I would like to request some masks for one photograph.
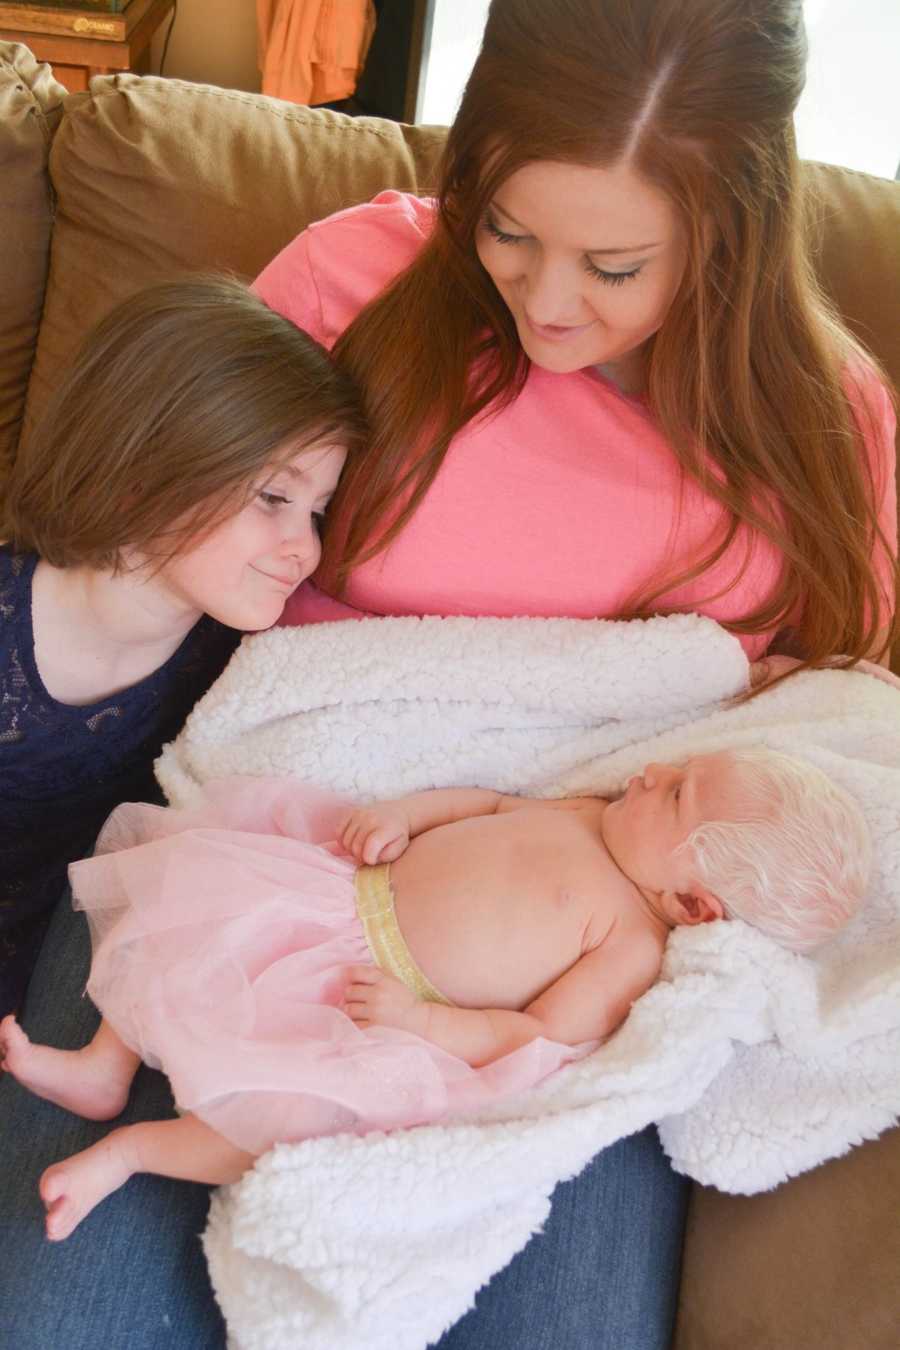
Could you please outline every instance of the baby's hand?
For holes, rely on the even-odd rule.
[[[344,999],[345,1011],[357,1026],[383,1025],[395,1027],[423,1035],[428,1013],[428,1007],[401,981],[374,966],[360,965],[349,968],[350,981],[346,987]]]
[[[408,847],[410,833],[408,813],[397,803],[384,803],[354,809],[343,826],[339,836],[341,844],[353,857],[366,864],[372,864],[395,861]]]

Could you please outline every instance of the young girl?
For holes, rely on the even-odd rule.
[[[18,1007],[52,909],[64,888],[67,863],[90,852],[101,823],[119,801],[153,794],[151,762],[225,664],[243,630],[266,629],[279,618],[289,593],[315,568],[321,552],[316,523],[335,488],[347,451],[361,440],[361,422],[353,392],[319,345],[233,280],[201,279],[154,287],[114,310],[91,336],[12,473],[7,496],[0,565],[0,1003],[2,1013]]]
[[[105,1016],[91,1045],[73,1052],[32,1045],[11,1016],[0,1025],[0,1050],[11,1073],[33,1091],[92,1119],[108,1119],[123,1109],[140,1058],[166,1069],[182,1118],[127,1126],[43,1174],[48,1237],[65,1238],[94,1205],[138,1170],[214,1183],[235,1181],[272,1144],[346,1129],[359,1133],[429,1121],[527,1087],[611,1034],[658,974],[669,929],[736,914],[795,950],[809,951],[850,918],[863,897],[871,861],[867,829],[858,807],[813,766],[771,752],[750,750],[694,758],[682,767],[649,764],[618,800],[529,801],[479,789],[436,790],[348,812],[338,800],[281,779],[222,779],[192,811],[126,804],[114,813],[100,837],[97,857],[70,868],[76,903],[87,910],[96,947],[88,991]]]

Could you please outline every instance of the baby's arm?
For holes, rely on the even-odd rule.
[[[338,834],[339,841],[352,856],[367,864],[394,861],[403,853],[410,839],[434,827],[471,817],[493,814],[506,802],[518,802],[517,798],[506,798],[496,791],[474,788],[429,790],[355,809],[351,813]]]
[[[338,832],[338,839],[346,850],[360,861],[369,864],[394,861],[403,853],[410,839],[433,828],[468,818],[531,808],[562,810],[576,810],[596,801],[592,798],[576,798],[547,800],[517,797],[479,788],[453,788],[422,791],[401,798],[354,809]]]
[[[375,1024],[395,1026],[413,1032],[478,1068],[540,1037],[570,1045],[608,1037],[626,1017],[633,1002],[651,986],[659,971],[660,951],[654,941],[637,946],[637,938],[627,944],[610,942],[586,954],[521,1012],[503,1009],[466,1009],[424,1002],[398,980],[371,966],[354,966],[344,1000],[349,1016],[360,1026]]]

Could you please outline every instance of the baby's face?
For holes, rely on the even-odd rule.
[[[689,892],[691,885],[691,858],[684,854],[676,857],[676,851],[697,826],[707,821],[727,819],[729,801],[735,797],[736,769],[729,755],[721,753],[695,757],[680,765],[649,763],[643,772],[630,780],[623,795],[608,807],[603,816],[603,838],[608,850],[621,871],[636,885],[655,894]]]

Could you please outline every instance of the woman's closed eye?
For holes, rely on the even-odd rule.
[[[489,234],[498,242],[505,244],[516,244],[528,239],[528,235],[518,235],[509,233],[501,230],[491,218],[490,216],[485,216],[482,223]]]
[[[583,266],[588,275],[610,286],[621,286],[628,280],[636,278],[642,269],[640,265],[626,271],[612,272],[599,268],[586,254],[583,259]],[[488,215],[483,218],[484,227],[493,239],[501,244],[514,245],[529,241],[529,236],[514,234],[501,230]]]
[[[587,255],[584,259],[584,267],[589,276],[602,280],[605,284],[613,286],[620,286],[628,280],[636,278],[641,271],[641,267],[637,266],[630,270],[621,272],[610,272],[597,267]]]

